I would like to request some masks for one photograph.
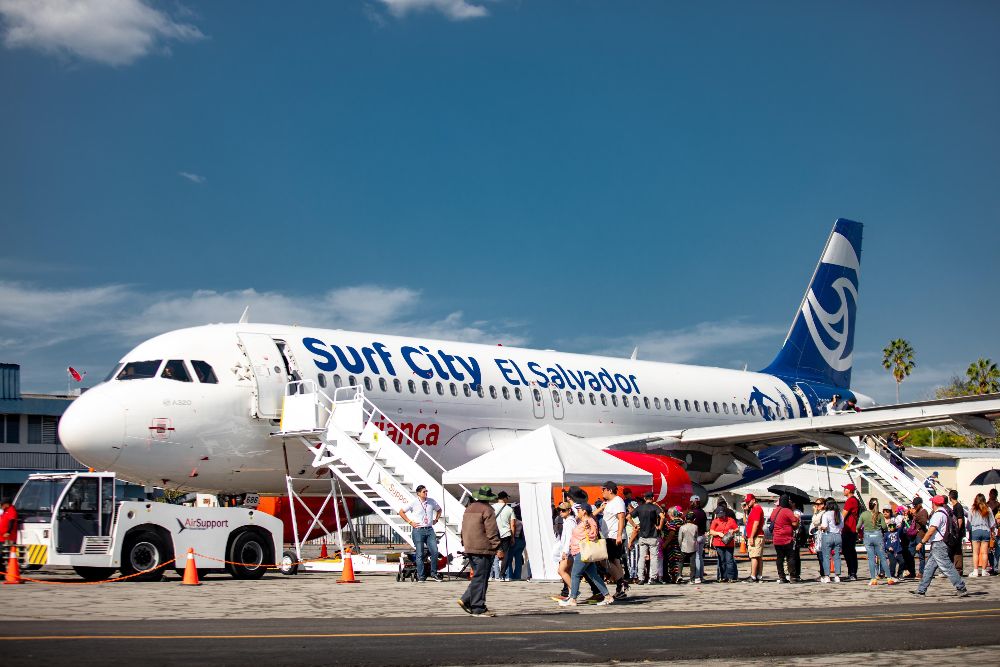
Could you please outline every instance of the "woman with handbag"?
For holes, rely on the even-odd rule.
[[[880,572],[885,579],[887,584],[894,585],[896,581],[889,569],[887,555],[884,548],[884,533],[888,531],[888,526],[882,513],[879,508],[878,499],[873,497],[869,500],[868,509],[861,514],[858,519],[858,526],[863,535],[863,541],[866,551],[870,577],[869,586],[875,586],[879,584],[878,577]]]
[[[734,555],[735,538],[738,528],[736,521],[727,514],[725,508],[717,507],[708,533],[712,539],[712,546],[716,550],[718,561],[718,580],[725,584],[738,579]]]
[[[607,552],[604,540],[599,538],[599,529],[588,504],[573,504],[572,510],[576,517],[577,523],[573,530],[570,542],[570,553],[573,558],[570,592],[568,599],[559,601],[559,607],[576,606],[581,581],[583,576],[604,595],[604,599],[596,604],[600,606],[611,605],[614,601],[597,570],[597,561],[607,559]]]

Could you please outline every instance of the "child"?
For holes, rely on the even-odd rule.
[[[888,576],[891,578],[898,578],[902,575],[904,568],[902,541],[900,531],[903,530],[901,523],[898,523],[890,519],[886,520],[888,529],[884,535],[884,548],[887,556],[888,564]],[[890,510],[886,509],[885,512],[891,515]]]
[[[702,581],[696,578],[695,565],[695,557],[697,545],[697,526],[695,523],[696,517],[693,512],[688,512],[685,517],[685,522],[680,528],[678,532],[678,538],[681,554],[680,572],[682,573],[684,565],[688,563],[689,571],[689,584],[698,584]]]

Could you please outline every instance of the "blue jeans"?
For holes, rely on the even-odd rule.
[[[608,596],[608,590],[603,581],[597,569],[596,563],[584,563],[579,553],[573,557],[573,563],[571,573],[571,578],[570,599],[576,599],[579,594],[579,589],[582,577],[586,577],[588,581],[594,587],[604,596]]]
[[[426,580],[426,574],[423,560],[425,548],[430,553],[430,562],[431,576],[437,577],[437,567],[438,553],[436,537],[433,527],[419,527],[412,530],[412,534],[416,556],[417,579],[421,581]]]
[[[823,533],[821,542],[825,576],[829,577],[834,574],[838,577],[841,573],[841,555],[843,543],[841,534],[837,534]],[[831,550],[833,551],[831,563]]]
[[[919,568],[917,574],[922,577],[924,573],[925,569],[926,553],[924,549],[918,550],[916,547],[920,540],[919,536],[911,539],[908,549],[911,555],[915,559],[919,556]]]
[[[738,579],[738,571],[734,556],[734,547],[731,546],[727,547],[716,547],[718,562],[718,578],[726,580],[734,581]]]
[[[705,536],[697,536],[696,541],[694,559],[694,578],[699,579],[703,579],[704,573],[704,552]]]
[[[512,543],[510,564],[503,576],[512,581],[520,581],[522,578],[522,570],[524,562],[524,551],[526,547],[526,542],[525,537],[521,536],[514,539]]]
[[[918,593],[925,593],[929,586],[937,569],[941,569],[958,591],[965,591],[965,583],[955,568],[949,555],[947,547],[942,540],[930,543],[929,564],[925,569],[917,589]]]
[[[880,531],[870,534],[866,531],[864,538],[864,544],[867,554],[868,566],[871,579],[876,579],[880,569],[883,576],[889,578],[895,575],[889,570],[887,555],[884,549],[884,544],[883,537]]]

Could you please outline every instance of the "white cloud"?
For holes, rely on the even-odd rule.
[[[207,181],[206,177],[194,173],[182,171],[178,171],[178,175],[196,184],[201,185]]]
[[[715,322],[704,322],[690,327],[666,331],[651,331],[622,337],[609,344],[591,339],[581,339],[571,345],[576,349],[587,349],[593,353],[614,356],[628,356],[637,345],[640,359],[678,363],[695,362],[705,362],[719,352],[724,351],[730,355],[740,347],[772,338],[777,351],[781,334],[785,333],[785,327],[751,324],[736,320]]]
[[[0,281],[0,320],[5,328],[39,330],[54,326],[78,326],[83,322],[98,315],[103,309],[127,301],[131,296],[127,288],[121,285],[112,285],[89,288],[39,289],[23,283]]]
[[[413,12],[428,11],[437,11],[453,21],[458,21],[486,17],[489,13],[485,6],[464,0],[378,0],[387,6],[390,13],[399,18]]]
[[[193,24],[176,21],[166,14],[147,5],[144,0],[0,0],[0,13],[4,24],[3,41],[8,48],[31,48],[47,53],[73,56],[115,66],[127,65],[154,51],[168,51],[167,44],[172,41],[194,41],[204,38],[203,33]]]

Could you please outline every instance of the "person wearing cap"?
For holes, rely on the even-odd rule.
[[[629,546],[630,550],[634,543],[638,542],[638,552],[637,565],[635,573],[638,584],[645,584],[648,579],[648,584],[659,584],[663,583],[660,577],[659,533],[658,528],[661,522],[662,510],[653,500],[654,496],[653,492],[647,492],[644,497],[645,502],[639,505],[633,512],[633,516],[639,523],[638,529],[634,532]],[[648,571],[645,570],[648,562]]]
[[[619,600],[625,598],[628,587],[625,570],[623,565],[625,544],[624,535],[626,509],[624,501],[621,497],[617,495],[618,487],[614,481],[607,481],[602,487],[602,493],[605,503],[596,514],[600,514],[600,526],[601,536],[605,538],[608,555],[608,560],[613,571],[616,566],[622,573],[615,579],[616,589],[614,597]]]
[[[912,506],[910,518],[911,523],[911,527],[916,529],[916,535],[910,539],[908,550],[911,555],[910,564],[915,570],[917,557],[919,560],[919,569],[915,572],[911,570],[908,576],[915,577],[922,577],[925,571],[926,557],[926,552],[917,548],[919,543],[923,540],[926,534],[929,517],[927,510],[923,506],[923,499],[919,496],[915,496],[912,501]]]
[[[763,581],[762,576],[764,537],[764,517],[763,510],[753,494],[746,494],[744,501],[744,506],[747,513],[746,518],[745,535],[750,563],[750,574],[746,581],[759,583]]]
[[[709,535],[712,540],[712,547],[716,550],[718,567],[717,580],[723,583],[738,581],[738,571],[734,557],[735,537],[738,531],[738,525],[735,519],[729,516],[725,507],[717,506],[714,512],[714,517],[709,528]]]
[[[941,486],[939,479],[939,472],[934,470],[925,480],[923,484],[928,493],[932,494],[936,494],[939,486]]]
[[[842,510],[842,526],[841,535],[843,555],[846,565],[848,581],[857,581],[858,559],[856,549],[858,541],[858,520],[861,513],[861,504],[856,495],[856,487],[852,482],[843,486],[845,500]]]
[[[701,583],[704,576],[704,555],[708,518],[705,512],[701,507],[701,501],[699,495],[692,495],[689,500],[689,511],[694,514],[697,531],[697,535],[694,558],[694,568],[696,583]]]
[[[596,562],[584,562],[581,552],[583,540],[596,541],[599,535],[599,528],[592,514],[590,506],[585,504],[573,504],[572,509],[575,515],[577,523],[573,530],[570,545],[570,552],[573,557],[573,563],[569,596],[558,603],[560,607],[576,606],[580,583],[584,577],[603,594],[603,599],[596,604],[600,606],[606,606],[614,602],[598,571]]]
[[[919,551],[929,550],[928,560],[929,564],[925,569],[920,582],[916,590],[911,592],[916,595],[924,596],[934,577],[935,572],[939,569],[945,574],[956,589],[961,598],[969,595],[964,581],[955,568],[949,555],[945,539],[949,526],[949,511],[947,507],[948,499],[942,495],[932,497],[932,503],[934,510],[929,519],[926,532],[916,546]]]
[[[809,534],[813,537],[813,548],[817,558],[819,566],[819,576],[821,580],[827,576],[825,570],[825,560],[822,547],[822,530],[821,528],[822,518],[825,508],[826,499],[821,497],[814,500],[812,506],[813,512],[810,524]]]
[[[442,511],[441,506],[434,500],[429,498],[427,486],[421,484],[415,488],[416,500],[398,511],[399,516],[408,522],[412,528],[412,537],[414,545],[417,570],[417,582],[426,582],[426,572],[424,562],[425,551],[429,553],[430,568],[432,581],[443,581],[443,577],[438,574],[438,550],[434,525],[440,518]]]
[[[501,542],[500,551],[502,552],[493,567],[493,577],[506,582],[506,573],[513,556],[512,546],[514,533],[516,528],[516,520],[513,509],[509,503],[509,496],[506,491],[500,491],[497,495],[497,501],[493,506],[497,521]]]
[[[486,596],[492,564],[500,545],[500,539],[495,512],[489,503],[498,499],[489,486],[482,486],[476,493],[472,494],[472,500],[467,507],[463,516],[461,534],[463,550],[470,563],[472,577],[465,592],[458,601],[458,605],[467,613],[479,617],[492,615],[486,605]]]

